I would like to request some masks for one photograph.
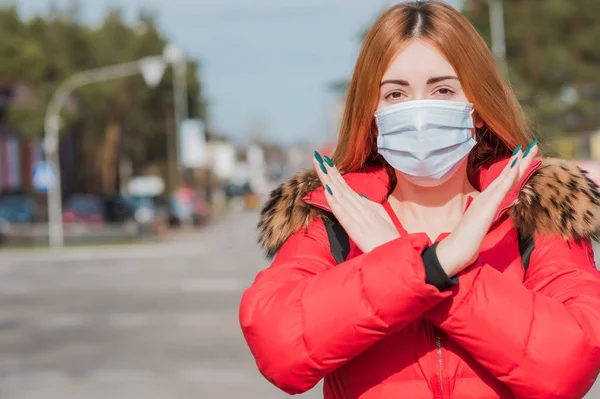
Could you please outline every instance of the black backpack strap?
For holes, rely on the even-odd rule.
[[[530,235],[523,235],[519,233],[518,238],[519,251],[521,256],[521,259],[525,274],[526,274],[529,264],[531,255],[535,247],[534,237]]]
[[[345,261],[350,251],[350,239],[342,226],[335,218],[331,217],[331,219],[324,218],[323,220],[327,233],[330,247],[330,251],[336,262],[339,264]]]
[[[339,264],[345,261],[350,251],[350,240],[348,235],[340,224],[335,218],[331,217],[331,219],[324,218],[323,220],[329,240],[330,252],[338,264]],[[526,236],[519,233],[518,239],[519,251],[521,256],[523,268],[526,273],[529,266],[530,258],[535,246],[533,237],[529,235]]]

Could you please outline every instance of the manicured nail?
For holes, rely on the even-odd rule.
[[[333,161],[327,156],[324,156],[323,158],[326,163],[331,167],[335,166],[334,165]]]
[[[537,144],[538,140],[534,140],[526,149],[523,155],[523,157],[526,157],[532,148]]]
[[[333,195],[331,188],[327,185],[326,184],[326,189],[330,195]]]
[[[522,147],[522,145],[519,145],[514,151],[512,154],[512,156],[516,155],[519,152]]]
[[[511,167],[512,169],[516,164],[519,159],[520,158],[517,158],[512,162]]]
[[[325,167],[321,162],[319,165],[323,173],[326,174],[328,173]]]
[[[360,194],[360,196],[368,200],[370,199],[366,196],[362,194]]]
[[[323,163],[323,159],[320,154],[316,151],[315,150],[314,155],[315,159],[321,164]]]

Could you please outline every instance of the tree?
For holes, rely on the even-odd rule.
[[[0,57],[6,62],[0,63],[0,83],[9,84],[15,88],[25,88],[28,95],[14,98],[3,121],[12,125],[24,136],[41,137],[43,130],[43,121],[49,98],[61,82],[80,71],[139,59],[143,57],[161,54],[168,41],[158,29],[152,14],[142,11],[134,24],[126,24],[117,8],[108,12],[102,25],[96,28],[87,26],[78,21],[80,5],[74,0],[65,10],[54,6],[49,15],[36,17],[24,22],[14,7],[0,11]],[[166,164],[167,138],[174,138],[172,72],[169,68],[157,88],[148,88],[140,75],[86,86],[76,90],[64,108],[62,133],[69,132],[77,136],[79,157],[78,178],[81,190],[106,194],[114,192],[118,185],[118,163],[124,159],[129,160],[135,173],[139,173],[153,163]],[[189,60],[187,81],[190,117],[205,117],[206,103],[202,96],[198,62]]]
[[[554,137],[571,133],[590,133],[600,127],[600,34],[597,12],[598,0],[546,0],[542,2],[533,0],[504,0],[508,77],[514,87],[521,102],[526,108],[537,132],[542,136]],[[463,11],[489,43],[490,32],[487,0],[468,0]]]
[[[600,128],[600,45],[600,25],[598,21],[598,0],[503,0],[506,37],[508,78],[525,108],[537,134],[547,139],[577,133],[587,134]],[[491,44],[488,0],[465,0],[463,12],[480,32],[486,41]],[[331,83],[329,89],[337,93],[346,93],[348,80]]]

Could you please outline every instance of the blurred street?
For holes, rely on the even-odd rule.
[[[257,271],[267,265],[256,245],[254,229],[258,215],[253,212],[235,212],[204,229],[175,237],[167,243],[139,246],[105,246],[66,249],[50,256],[44,250],[12,251],[0,252],[0,295],[3,305],[0,314],[0,397],[13,399],[62,398],[84,399],[225,398],[266,399],[287,397],[260,376],[242,337],[236,316],[241,292],[252,280]],[[320,398],[320,387],[300,398]],[[600,398],[599,390],[587,397]]]
[[[67,399],[242,398],[285,398],[285,394],[270,385],[258,372],[242,337],[237,318],[237,310],[242,289],[249,285],[257,271],[267,265],[257,247],[254,233],[258,215],[252,212],[234,213],[194,233],[183,234],[167,243],[138,246],[105,246],[67,249],[49,257],[45,250],[0,251],[0,297],[3,304],[0,314],[0,398],[20,399],[55,398]],[[304,398],[320,398],[320,389]]]

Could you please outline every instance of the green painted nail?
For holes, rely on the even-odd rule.
[[[328,173],[325,167],[321,162],[319,165],[323,173],[326,174]]]
[[[324,156],[323,158],[326,163],[331,167],[335,166],[334,165],[333,161],[327,156]]]
[[[360,194],[360,196],[368,200],[370,199],[366,196],[362,194]]]
[[[326,189],[330,195],[333,195],[331,188],[327,185],[326,184]]]
[[[512,154],[512,156],[516,155],[519,152],[522,147],[522,145],[519,145],[514,151]]]
[[[527,156],[531,149],[537,144],[538,140],[534,140],[527,148],[524,153],[523,156],[523,157]]]
[[[320,154],[316,151],[314,152],[314,156],[317,161],[322,164],[323,163],[323,159]]]
[[[513,168],[519,159],[520,158],[516,158],[513,162],[512,161],[511,168]]]

